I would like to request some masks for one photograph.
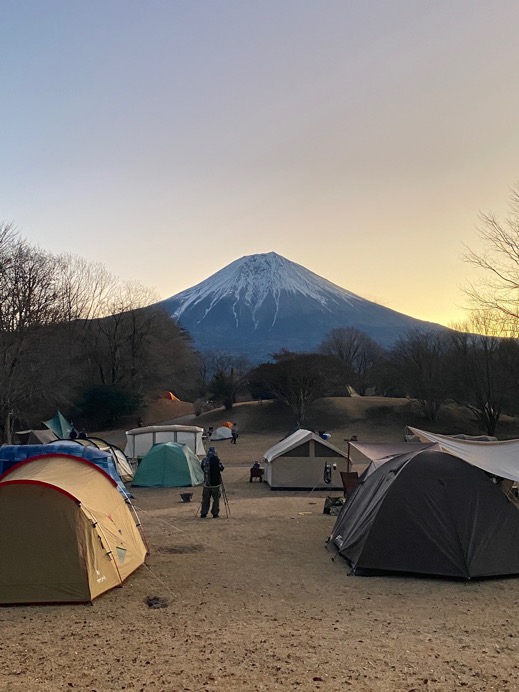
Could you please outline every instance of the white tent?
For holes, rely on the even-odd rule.
[[[437,443],[441,451],[457,457],[495,476],[519,482],[519,440],[499,441],[478,441],[461,439],[454,437],[429,432],[414,428],[409,428],[421,441]]]
[[[149,426],[133,429],[126,432],[127,442],[125,450],[126,456],[130,459],[140,459],[150,450],[153,445],[166,442],[175,442],[187,445],[197,456],[204,456],[205,452],[202,437],[204,431],[203,428],[196,426],[172,425],[164,425],[160,426]]]
[[[225,426],[220,426],[214,430],[209,439],[212,441],[224,440],[232,438],[232,431],[229,427]]]
[[[340,472],[350,470],[350,463],[346,453],[309,430],[298,430],[272,447],[264,453],[265,475],[264,480],[274,489],[343,489]],[[331,484],[326,484],[323,477],[325,464],[331,465],[336,464],[336,469],[332,469]]]

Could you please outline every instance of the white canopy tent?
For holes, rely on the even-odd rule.
[[[444,435],[433,433],[410,427],[409,429],[423,442],[436,443],[441,451],[451,454],[495,476],[519,482],[519,440],[499,441],[482,441],[466,440]]]
[[[350,464],[346,453],[320,437],[312,431],[302,429],[295,432],[266,451],[262,457],[265,464],[265,479],[273,489],[343,489],[340,471],[350,471]],[[325,483],[323,477],[325,464],[335,464],[337,469],[332,470],[330,485]]]
[[[421,451],[427,448],[435,448],[434,444],[430,442],[374,443],[363,443],[350,441],[349,445],[360,453],[369,460],[370,464],[363,473],[364,478],[368,476],[375,470],[384,463],[397,456],[408,453]]]
[[[357,450],[372,462],[415,451],[422,451],[433,443],[427,442],[421,442],[415,443],[411,442],[393,443],[365,443],[350,441],[349,445]]]
[[[127,442],[125,450],[126,456],[130,459],[140,459],[150,450],[152,446],[159,443],[174,442],[185,444],[198,456],[205,456],[205,450],[202,437],[204,431],[203,428],[196,426],[174,425],[163,425],[159,426],[149,426],[132,429],[126,432]]]

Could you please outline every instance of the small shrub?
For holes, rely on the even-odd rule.
[[[77,405],[78,412],[82,417],[86,419],[95,427],[107,427],[114,426],[122,419],[137,412],[141,404],[141,400],[140,396],[122,389],[113,386],[105,385],[97,385],[84,391]]]

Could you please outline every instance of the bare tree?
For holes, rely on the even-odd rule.
[[[86,321],[109,314],[109,307],[110,299],[117,286],[117,279],[100,263],[92,263],[78,256],[69,254],[61,254],[56,259],[58,272],[59,297],[60,295],[63,319],[68,322],[78,321],[78,325],[85,326]]]
[[[109,294],[105,293],[101,304],[98,308],[102,314],[110,316],[95,321],[91,326],[90,333],[92,340],[91,356],[97,367],[99,379],[102,384],[118,385],[123,382],[128,386],[134,386],[140,366],[152,329],[152,325],[157,316],[157,311],[143,309],[157,299],[156,293],[137,282],[127,282],[114,286]]]
[[[50,369],[49,364],[55,356],[54,348],[43,354],[41,349],[42,329],[60,322],[62,315],[58,275],[55,257],[29,244],[12,226],[3,224],[0,229],[0,426],[2,438],[10,441],[13,421],[37,396],[41,396],[45,388],[45,375]]]
[[[452,372],[453,393],[456,399],[467,406],[473,413],[478,424],[489,435],[494,435],[509,391],[502,347],[503,341],[499,334],[502,329],[502,321],[495,311],[478,311],[473,314],[471,320],[456,326],[456,331],[451,333],[452,353]]]
[[[323,361],[327,361],[325,356],[311,353],[296,353],[283,350],[272,356],[275,362],[262,364],[255,369],[252,374],[252,383],[269,391],[275,398],[284,403],[293,411],[299,424],[304,424],[310,404],[325,393],[327,373],[323,371]]]
[[[445,376],[446,368],[446,357],[449,352],[449,344],[446,335],[437,332],[417,329],[409,332],[397,341],[389,356],[390,365],[396,373],[397,380],[404,388],[408,396],[416,400],[426,419],[436,421],[440,410],[449,392],[449,382]]]
[[[481,428],[489,435],[494,435],[502,413],[513,415],[517,412],[517,404],[519,389],[519,323],[508,315],[494,310],[478,310],[473,312],[471,319],[461,324],[454,325],[455,332],[451,334],[453,346],[453,368],[456,374],[453,390],[454,397],[472,411]]]
[[[492,213],[480,213],[477,229],[479,236],[484,242],[484,249],[480,254],[468,248],[464,257],[465,261],[483,270],[485,276],[475,283],[471,283],[465,288],[465,292],[476,309],[496,310],[514,320],[519,320],[519,183],[510,190],[509,212],[507,217],[501,221]]]
[[[249,359],[244,356],[236,356],[227,352],[219,351],[214,351],[206,355],[206,366],[212,375],[209,385],[209,393],[212,399],[222,404],[226,410],[231,410],[237,399],[238,392],[243,389],[248,377],[251,367]]]
[[[349,379],[345,384],[352,384],[359,394],[364,395],[369,385],[373,374],[383,355],[383,349],[365,333],[353,327],[334,328],[329,332],[320,345],[319,350],[323,354],[336,356],[345,366],[345,377]]]

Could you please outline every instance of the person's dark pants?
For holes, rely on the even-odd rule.
[[[231,444],[236,444],[237,438],[238,436],[236,434],[232,434]]]
[[[212,498],[212,503],[211,512],[214,518],[219,515],[220,507],[220,485],[216,486],[204,486],[203,489],[201,511],[201,517],[207,516],[210,506],[211,500]]]

